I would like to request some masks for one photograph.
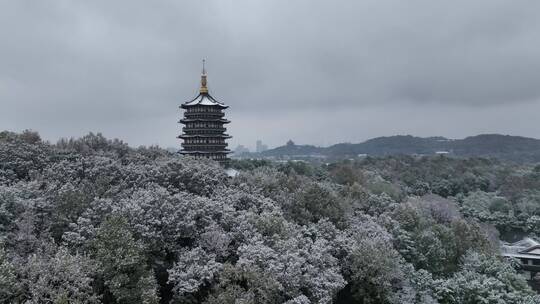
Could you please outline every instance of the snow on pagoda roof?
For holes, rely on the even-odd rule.
[[[194,106],[198,105],[211,106],[218,106],[224,108],[225,108],[229,107],[213,98],[210,94],[206,93],[200,93],[196,98],[190,101],[183,104],[182,103],[182,107],[187,106]]]
[[[540,243],[535,240],[531,238],[525,238],[517,242],[508,244],[509,243],[503,243],[501,249],[503,256],[508,257],[523,258],[536,259],[540,259]]]
[[[540,245],[540,243],[533,239],[529,237],[528,237],[516,242],[508,244],[507,245],[515,248],[521,248],[522,250],[527,248]]]

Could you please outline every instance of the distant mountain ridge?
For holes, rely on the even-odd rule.
[[[266,151],[260,154],[266,157],[322,156],[333,158],[341,158],[352,157],[364,154],[371,156],[400,155],[414,155],[423,154],[430,155],[447,151],[449,155],[469,157],[469,156],[492,157],[522,162],[540,162],[540,140],[526,137],[495,134],[483,134],[462,139],[450,139],[443,137],[417,137],[409,135],[401,135],[373,138],[361,143],[341,143],[326,147],[319,147],[311,145],[297,145],[290,141],[285,145]]]

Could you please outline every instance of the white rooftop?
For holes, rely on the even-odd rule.
[[[503,243],[501,247],[501,254],[506,257],[524,258],[533,259],[540,259],[540,243],[532,238],[524,238],[524,239],[514,243]]]
[[[225,171],[228,177],[236,177],[239,173],[239,171],[235,169],[231,168],[229,168]]]
[[[210,95],[206,93],[201,93],[194,99],[182,105],[186,106],[205,105],[210,106],[214,106],[227,107],[226,105],[220,102],[219,102]]]

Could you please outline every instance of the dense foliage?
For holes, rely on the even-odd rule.
[[[109,140],[98,134],[52,144],[45,143],[33,132],[18,134],[3,131],[0,135],[0,301],[8,303],[425,303],[534,303],[539,300],[511,264],[498,257],[497,233],[485,222],[501,225],[500,219],[516,220],[514,227],[533,232],[540,228],[540,195],[534,191],[540,171],[537,167],[519,167],[483,160],[385,158],[318,166],[302,163],[232,162],[241,173],[232,179],[218,163],[181,157],[155,147],[134,149],[117,140]],[[536,214],[529,220],[524,224],[519,215]]]

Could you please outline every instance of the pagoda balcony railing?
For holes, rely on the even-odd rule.
[[[178,122],[183,124],[187,124],[194,121],[205,121],[200,123],[204,124],[202,125],[211,124],[225,124],[230,123],[230,121],[226,119],[222,118],[183,118],[178,121]]]
[[[184,151],[197,152],[201,152],[199,151],[206,152],[227,152],[228,150],[223,146],[203,146],[205,147],[199,146],[190,146],[182,145]]]
[[[228,134],[224,133],[214,134],[210,134],[208,133],[200,134],[182,133],[182,134],[177,137],[180,138],[209,138],[207,139],[214,138],[222,138],[224,139],[233,137]]]
[[[228,149],[225,149],[209,151],[191,150],[186,149],[182,149],[178,152],[185,154],[207,154],[205,155],[212,154],[228,154],[233,152]]]
[[[182,130],[184,132],[189,132],[189,134],[221,134],[226,131],[226,128],[222,127],[183,127]]]
[[[181,144],[184,147],[213,147],[211,146],[220,147],[226,147],[229,145],[226,143],[187,143],[185,142]]]
[[[221,108],[209,108],[205,106],[200,106],[202,107],[191,107],[187,108],[185,112],[188,113],[223,113]]]
[[[185,115],[184,115],[186,119],[218,119],[224,117],[224,113],[211,113],[213,114],[207,113],[202,114],[198,113],[185,113]]]
[[[185,111],[184,113],[187,115],[205,114],[210,115],[218,115],[222,116],[226,113],[225,112],[219,111]]]

